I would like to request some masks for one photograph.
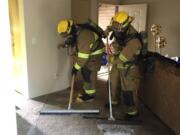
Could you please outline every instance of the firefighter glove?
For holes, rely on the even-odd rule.
[[[76,75],[78,71],[73,65],[72,72],[71,70],[72,75]]]

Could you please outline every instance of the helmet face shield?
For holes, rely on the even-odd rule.
[[[113,21],[112,22],[110,28],[112,31],[117,32],[124,32],[127,28],[128,25],[124,26],[123,24]]]
[[[110,27],[112,31],[121,31],[122,29],[122,24],[119,23],[112,20],[111,25]]]

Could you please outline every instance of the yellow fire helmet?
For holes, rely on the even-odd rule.
[[[113,16],[113,20],[117,22],[122,24],[123,23],[127,20],[129,15],[127,15],[129,14],[123,11],[119,11],[121,12],[116,13],[114,17]]]
[[[71,20],[61,20],[58,24],[57,30],[59,34],[69,34],[71,31],[71,26],[73,25],[73,21]]]
[[[133,17],[129,16],[127,12],[123,11],[120,11],[119,13],[118,11],[112,19],[111,25],[119,28],[124,28],[130,24],[134,19]]]

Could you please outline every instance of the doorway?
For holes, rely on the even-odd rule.
[[[14,86],[14,90],[22,95],[27,96],[27,89],[28,85],[27,80],[27,76],[26,59],[25,40],[24,27],[23,25],[24,21],[22,7],[22,0],[9,0],[9,13],[10,21],[11,39],[12,43],[13,61],[13,68]]]
[[[135,19],[132,23],[132,24],[138,32],[142,31],[146,31],[147,17],[147,4],[139,4],[123,5],[115,5],[105,4],[101,4],[99,5],[98,14],[98,22],[99,26],[100,26],[105,30],[106,28],[110,23],[112,16],[114,16],[115,13],[119,11],[125,11],[131,16],[135,17]]]

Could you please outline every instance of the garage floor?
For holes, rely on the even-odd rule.
[[[39,111],[45,109],[66,109],[68,103],[69,89],[55,93],[43,96],[30,100],[23,102],[20,107],[17,111],[17,115],[18,135],[104,135],[162,135],[174,135],[174,133],[168,128],[157,118],[145,107],[141,104],[141,115],[142,123],[133,125],[119,125],[114,123],[108,124],[102,120],[92,119],[85,119],[80,115],[39,115]],[[98,90],[95,101],[90,103],[73,103],[72,108],[83,109],[81,108],[88,109],[93,109],[100,108],[101,112],[100,116],[108,116],[108,109],[104,109],[104,105],[107,101],[107,93],[106,82],[102,80],[98,80]],[[114,115],[116,118],[120,118],[124,115],[121,112],[122,107],[120,106],[114,109]],[[76,90],[81,89],[81,79],[76,81],[75,90],[75,96],[79,92]]]

